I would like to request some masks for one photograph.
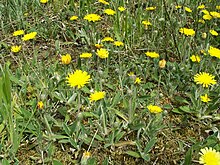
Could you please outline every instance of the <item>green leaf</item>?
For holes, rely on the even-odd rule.
[[[187,152],[185,157],[184,164],[185,165],[190,165],[191,163],[192,157],[193,147],[191,147]]]
[[[60,161],[56,160],[53,160],[53,165],[63,165]]]
[[[157,138],[152,138],[148,143],[145,148],[144,151],[146,153],[148,153],[152,148],[157,141]]]
[[[7,159],[3,159],[2,161],[2,165],[10,165],[9,161]]]
[[[126,151],[126,155],[127,154],[131,156],[136,158],[140,158],[142,156],[137,152],[133,151],[129,150],[130,151]]]

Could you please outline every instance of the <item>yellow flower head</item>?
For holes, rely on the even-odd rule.
[[[95,44],[95,47],[98,49],[102,48],[104,46],[101,44]]]
[[[188,12],[192,12],[192,10],[188,7],[184,7],[185,11]]]
[[[195,35],[195,31],[192,29],[184,28],[180,28],[179,32],[186,35],[187,36],[191,36]]]
[[[124,46],[124,43],[120,41],[115,41],[114,44],[116,46],[121,47],[119,46]]]
[[[199,154],[201,155],[199,159],[199,163],[201,164],[208,165],[220,165],[220,152],[218,152],[214,149],[210,147],[211,148],[206,147],[202,149],[201,149]]]
[[[205,7],[205,5],[203,4],[201,5],[200,5],[196,8],[199,9],[204,9]]]
[[[11,48],[11,52],[16,53],[20,51],[21,50],[21,46],[12,46]]]
[[[104,98],[105,96],[105,92],[99,92],[95,91],[95,92],[91,94],[89,100],[92,101],[97,101]]]
[[[101,20],[101,16],[97,14],[88,14],[83,18],[86,20],[90,22],[93,21],[91,22],[95,22]]]
[[[22,35],[24,34],[24,30],[18,30],[14,32],[13,35],[13,36],[17,36]]]
[[[89,159],[91,156],[91,152],[87,151],[86,150],[83,154],[82,159]]]
[[[99,0],[100,3],[107,5],[109,5],[109,2],[108,2],[104,0]]]
[[[104,12],[105,13],[108,15],[114,15],[116,12],[114,10],[110,9],[105,9]]]
[[[76,87],[80,88],[84,86],[85,84],[90,83],[88,82],[92,79],[90,79],[90,75],[85,71],[79,70],[77,70],[73,73],[68,74],[68,76],[66,77],[68,85],[70,85],[72,87]]]
[[[101,58],[108,58],[109,53],[107,49],[104,49],[102,48],[97,50],[97,55]]]
[[[206,22],[202,19],[199,19],[198,22],[204,24]]]
[[[200,62],[201,60],[199,56],[197,55],[192,55],[190,58],[192,62]]]
[[[206,15],[203,15],[203,19],[206,20],[211,20],[212,18],[212,16],[208,14],[204,14]]]
[[[202,84],[204,88],[205,87],[208,87],[209,85],[213,85],[217,83],[215,79],[213,78],[216,77],[208,73],[204,72],[201,72],[197,74],[194,76],[194,82],[196,82],[196,84]]]
[[[216,48],[212,46],[210,46],[208,52],[210,55],[210,56],[214,56],[215,57],[220,58],[220,49]]]
[[[152,11],[156,9],[156,7],[154,6],[152,7],[147,7],[146,10],[148,11]]]
[[[82,53],[80,56],[80,58],[88,58],[92,57],[92,54],[90,53]]]
[[[182,7],[183,6],[178,5],[174,7],[177,9],[181,9]]]
[[[105,38],[100,41],[102,42],[114,42],[114,39],[110,37],[105,37]]]
[[[137,76],[134,83],[136,84],[140,84],[141,83],[141,79],[138,77]]]
[[[134,77],[135,76],[134,72],[129,72],[128,75],[130,77]]]
[[[210,34],[214,36],[218,36],[218,32],[214,31],[216,30],[211,29],[210,31],[209,29]]]
[[[63,55],[61,56],[61,60],[62,64],[69,64],[71,61],[71,55],[69,54],[65,54],[67,55]]]
[[[79,19],[78,18],[78,16],[71,16],[70,19],[72,21]]]
[[[38,109],[43,109],[44,105],[42,101],[39,101],[37,104]]]
[[[155,52],[149,52],[149,51],[145,53],[146,55],[147,56],[153,58],[158,58],[159,56],[159,54]]]
[[[161,68],[165,68],[166,64],[166,60],[164,59],[163,59],[159,61],[159,67]]]
[[[48,0],[39,0],[41,1],[39,2],[44,4],[48,2]]]
[[[205,10],[200,11],[204,14],[207,15],[209,15],[209,11],[204,9]]]
[[[142,21],[142,24],[145,25],[146,30],[147,29],[149,25],[150,27],[152,25],[151,22],[144,20],[146,21]]]
[[[149,105],[147,106],[148,110],[152,113],[156,113],[154,114],[162,112],[162,109],[158,106],[153,105]]]
[[[220,6],[216,6],[216,9],[219,10],[220,10]]]
[[[210,11],[210,15],[215,18],[220,18],[220,13],[215,11],[211,12]]]
[[[201,100],[201,101],[206,103],[212,100],[207,96],[209,95],[206,94],[202,96],[200,96]]]
[[[117,8],[119,9],[118,10],[121,12],[122,12],[127,9],[122,6],[121,6]]]
[[[23,36],[22,39],[23,41],[27,41],[31,39],[34,39],[36,37],[37,33],[38,32],[32,32],[30,33],[29,33]]]

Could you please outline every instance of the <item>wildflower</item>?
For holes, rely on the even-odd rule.
[[[91,153],[88,151],[87,151],[83,153],[83,158],[86,159],[87,159],[91,157]]]
[[[119,8],[118,6],[118,10],[121,12],[122,12],[127,9],[121,6]]]
[[[180,28],[179,32],[188,36],[192,36],[195,35],[195,31],[192,29],[184,28]]]
[[[86,20],[90,22],[93,21],[91,22],[95,22],[101,20],[101,16],[97,14],[88,14],[83,18]]]
[[[116,12],[114,10],[110,9],[105,9],[104,12],[105,13],[108,15],[114,15]]]
[[[204,24],[206,22],[202,19],[199,19],[198,22]]]
[[[206,15],[209,15],[209,11],[205,10],[202,10],[201,12]]]
[[[79,70],[77,70],[73,73],[69,73],[67,77],[66,77],[68,85],[72,86],[70,87],[75,87],[77,86],[79,88],[83,87],[85,84],[90,83],[88,82],[92,79],[90,79],[90,75],[85,71]]]
[[[108,2],[104,0],[99,0],[100,3],[107,5],[109,5],[109,2]]]
[[[151,22],[144,20],[146,21],[142,21],[142,24],[145,25],[146,30],[147,29],[149,25],[150,27],[152,25]]]
[[[27,41],[31,39],[34,39],[36,37],[37,33],[38,32],[32,32],[30,33],[29,33],[23,36],[22,39],[23,41]]]
[[[204,9],[205,7],[205,5],[203,4],[201,5],[200,5],[196,8],[199,9]]]
[[[219,10],[220,10],[220,6],[216,6],[216,9]]]
[[[141,83],[141,79],[138,77],[137,76],[134,83],[136,84],[140,84]]]
[[[179,5],[178,5],[174,7],[177,9],[179,9],[183,7]]]
[[[78,19],[78,16],[74,16],[70,17],[70,20],[73,21]]]
[[[190,58],[192,62],[200,62],[201,60],[199,56],[197,55],[192,55]]]
[[[105,96],[105,92],[99,92],[95,91],[95,92],[91,94],[89,100],[92,101],[97,101],[103,99]]]
[[[102,48],[97,50],[97,55],[101,58],[108,58],[109,53],[107,49],[104,49]]]
[[[206,103],[212,100],[207,96],[209,95],[205,94],[204,96],[200,96],[202,102],[204,102]]]
[[[189,7],[184,7],[185,11],[189,12],[193,12],[192,11]]]
[[[103,47],[103,45],[101,44],[95,44],[95,47],[99,49]]]
[[[202,33],[202,38],[205,39],[206,39],[207,35],[206,33]]]
[[[39,2],[44,4],[48,2],[48,0],[39,0],[41,1]]]
[[[12,46],[11,49],[12,52],[15,53],[19,52],[21,50],[21,46]]]
[[[42,101],[39,101],[37,104],[38,109],[43,109],[44,105]]]
[[[152,11],[156,9],[155,5],[154,7],[147,7],[146,10],[148,11]]]
[[[115,41],[114,44],[116,46],[121,47],[119,46],[124,46],[124,43],[120,41]]]
[[[210,147],[211,148],[206,147],[202,149],[201,149],[199,154],[201,155],[199,159],[199,163],[201,164],[208,165],[220,165],[220,152],[218,152],[214,149]]]
[[[159,61],[159,67],[161,68],[165,68],[166,64],[166,60],[164,59],[163,59]]]
[[[105,38],[100,41],[102,42],[114,42],[114,39],[110,37],[105,37]]]
[[[131,77],[135,76],[134,72],[130,72],[129,71],[128,76]]]
[[[159,106],[149,105],[147,106],[148,110],[152,113],[156,113],[154,114],[162,112],[162,110]]]
[[[208,51],[210,55],[210,56],[214,56],[215,57],[220,58],[220,49],[210,46]]]
[[[214,30],[212,29],[208,31],[214,36],[218,36],[218,33]]]
[[[90,53],[82,53],[80,56],[80,58],[89,58],[93,55]]]
[[[149,52],[149,51],[145,53],[146,55],[147,56],[153,58],[158,58],[159,56],[159,54],[155,52]]]
[[[213,85],[217,83],[215,79],[213,78],[216,77],[208,73],[204,72],[201,72],[197,74],[194,76],[194,82],[196,82],[196,84],[202,84],[204,88],[205,87],[208,87],[209,85]]]
[[[61,60],[62,64],[69,64],[71,61],[71,55],[69,54],[65,54],[67,55],[63,55],[61,56]]]
[[[13,36],[17,36],[22,35],[24,34],[24,30],[18,30],[14,32],[13,35]]]
[[[206,20],[211,20],[212,18],[212,16],[208,14],[204,14],[206,15],[203,15],[203,19]]]
[[[218,12],[212,11],[214,12],[210,12],[210,15],[215,18],[220,18],[220,13]]]

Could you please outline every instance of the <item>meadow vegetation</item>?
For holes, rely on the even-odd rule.
[[[103,165],[114,164],[144,164],[161,165],[182,164],[187,165],[194,164],[219,165],[220,161],[220,39],[220,2],[215,0],[73,0],[1,0],[0,6],[0,160],[2,165],[15,164],[49,164],[60,165],[73,164],[92,165],[99,164]]]

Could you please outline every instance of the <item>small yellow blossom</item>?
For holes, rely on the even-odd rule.
[[[206,15],[209,15],[209,11],[207,10],[201,10],[202,13]]]
[[[92,101],[97,101],[103,99],[105,96],[105,92],[99,92],[95,91],[95,92],[91,94],[89,100]]]
[[[30,33],[29,33],[23,36],[22,39],[23,41],[27,41],[31,39],[34,39],[36,37],[37,33],[38,32],[32,32]]]
[[[78,16],[74,16],[70,17],[70,20],[73,21],[78,19]]]
[[[184,28],[180,28],[179,32],[186,35],[187,36],[194,36],[195,35],[195,31],[192,29]]]
[[[101,20],[101,16],[97,14],[88,14],[83,18],[86,20],[90,22],[95,22]]]
[[[204,24],[206,22],[202,19],[199,19],[198,22]]]
[[[211,20],[212,18],[212,16],[208,14],[204,14],[206,15],[203,15],[203,19],[206,20]]]
[[[154,6],[152,7],[147,7],[146,10],[148,11],[152,11],[156,9],[156,7]]]
[[[212,100],[207,96],[209,95],[206,94],[202,96],[200,96],[201,101],[206,103]]]
[[[220,18],[220,13],[215,11],[211,12],[210,11],[210,15],[214,18]]]
[[[95,44],[95,47],[98,49],[102,48],[104,46],[101,44]]]
[[[39,2],[44,4],[48,2],[48,0],[39,0],[41,1]]]
[[[66,64],[66,65],[70,63],[71,61],[71,55],[69,54],[65,54],[67,55],[63,55],[62,54],[61,59],[62,64]]]
[[[202,33],[202,38],[205,39],[206,39],[207,35],[206,33]]]
[[[204,9],[205,7],[205,5],[203,4],[201,5],[200,5],[196,8],[199,9]]]
[[[124,46],[124,43],[120,41],[115,41],[114,44],[116,46],[121,47],[119,46]]]
[[[216,6],[216,9],[219,10],[220,10],[220,6]]]
[[[131,77],[135,76],[134,72],[130,72],[129,71],[128,76]]]
[[[24,30],[18,30],[14,32],[13,35],[13,36],[17,36],[22,35],[24,34]]]
[[[199,154],[201,155],[199,159],[199,163],[201,164],[208,165],[219,165],[220,163],[220,152],[218,152],[214,149],[210,147],[211,148],[206,147],[202,149],[201,149]]]
[[[108,2],[104,0],[99,0],[100,3],[107,5],[109,5],[109,2]]]
[[[138,77],[137,76],[134,83],[136,84],[140,84],[141,83],[141,79]]]
[[[80,58],[88,58],[92,57],[92,53],[82,53],[80,56]]]
[[[178,5],[174,7],[177,9],[181,9],[182,7],[183,6]]]
[[[12,46],[11,49],[12,52],[15,53],[19,52],[21,50],[21,46]]]
[[[214,30],[212,29],[208,31],[214,36],[218,36],[218,33]]]
[[[212,46],[210,46],[208,52],[210,55],[211,56],[215,57],[220,58],[220,49],[216,48]]]
[[[142,24],[145,25],[146,30],[148,27],[149,26],[153,25],[150,23],[152,22],[150,22],[146,20],[142,21]]]
[[[114,15],[116,12],[114,10],[110,9],[105,9],[104,12],[105,13],[108,15]]]
[[[156,113],[154,114],[162,112],[162,109],[158,106],[153,105],[149,105],[147,106],[148,110],[152,113]]]
[[[114,42],[114,39],[110,37],[106,37],[102,39],[101,42]]]
[[[119,9],[118,10],[121,12],[122,12],[127,9],[122,6],[121,6],[117,8]]]
[[[214,78],[216,77],[208,73],[204,72],[201,72],[199,73],[194,76],[194,82],[196,82],[196,84],[200,84],[204,87],[208,87],[210,84],[210,86],[215,84],[217,83],[215,79]]]
[[[192,55],[190,58],[192,62],[200,62],[201,60],[199,56],[197,55]]]
[[[101,58],[108,58],[109,53],[107,49],[104,49],[102,48],[97,50],[97,55]]]
[[[44,105],[42,101],[39,101],[37,104],[38,109],[43,109]]]
[[[159,61],[159,67],[161,68],[165,68],[166,64],[166,60],[164,59],[163,59]]]
[[[184,7],[185,11],[189,12],[193,12],[192,11],[189,7]]]
[[[153,58],[158,58],[159,56],[159,54],[155,52],[149,52],[149,51],[145,53],[146,55],[147,56]]]

